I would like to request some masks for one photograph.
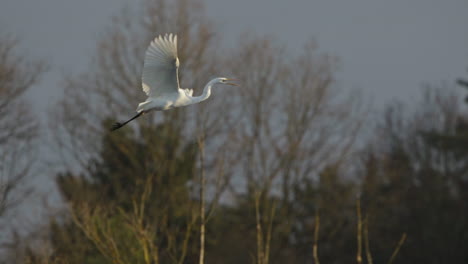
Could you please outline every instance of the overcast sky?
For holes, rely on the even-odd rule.
[[[345,88],[362,88],[379,101],[387,100],[394,97],[405,98],[415,95],[422,83],[439,83],[443,81],[453,82],[455,78],[467,75],[468,59],[468,0],[273,0],[205,0],[207,14],[217,25],[225,40],[234,40],[241,32],[249,31],[254,33],[275,35],[281,42],[292,49],[300,47],[304,42],[312,37],[318,42],[321,51],[338,56],[341,60],[341,67],[338,73],[339,85]],[[99,36],[110,23],[110,17],[120,11],[124,4],[137,5],[141,1],[133,0],[0,0],[0,32],[11,32],[21,39],[20,51],[37,58],[43,58],[50,62],[52,68],[41,83],[29,93],[39,111],[43,111],[60,96],[60,83],[61,73],[79,72],[85,69]]]

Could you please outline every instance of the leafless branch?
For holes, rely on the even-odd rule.
[[[401,247],[404,243],[407,237],[407,234],[405,233],[403,233],[397,245],[390,258],[388,262],[388,264],[392,264],[398,254],[399,251]]]

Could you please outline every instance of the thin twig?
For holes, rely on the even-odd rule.
[[[366,215],[366,218],[364,222],[364,236],[365,242],[364,240],[365,246],[365,247],[367,262],[368,264],[372,264],[373,262],[371,253],[369,244],[368,227],[368,218]]]
[[[187,227],[187,230],[185,231],[182,249],[182,251],[180,255],[180,257],[177,263],[180,264],[181,264],[185,263],[185,259],[187,254],[188,245],[190,238],[191,233],[193,228],[196,224],[196,219],[197,219],[194,213],[192,213],[192,218]]]
[[[319,212],[318,209],[315,216],[314,233],[314,237],[313,252],[314,262],[315,264],[319,264],[318,251],[318,242],[319,236],[320,218]]]
[[[260,191],[255,194],[255,201],[256,221],[257,241],[257,264],[263,264],[263,240],[262,238],[263,236],[261,224],[261,218],[259,210]]]
[[[199,264],[204,264],[204,260],[205,238],[205,186],[206,178],[205,180],[204,161],[204,140],[203,136],[202,136],[198,138],[198,143],[200,151],[200,165],[201,169],[200,176],[200,247]]]
[[[362,227],[361,210],[360,199],[357,199],[356,203],[357,215],[357,254],[356,259],[358,264],[361,264],[362,262]]]
[[[393,262],[397,255],[401,247],[404,243],[406,239],[407,235],[406,233],[403,233],[401,238],[398,243],[392,255],[391,256],[390,261],[389,259],[388,264],[394,263]]]
[[[273,225],[273,221],[275,216],[276,204],[274,201],[272,205],[271,211],[268,228],[267,232],[266,243],[265,247],[264,260],[263,264],[268,264],[269,262],[269,258],[271,239],[272,229]]]

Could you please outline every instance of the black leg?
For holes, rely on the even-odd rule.
[[[119,122],[116,123],[112,126],[111,131],[117,130],[118,129],[122,127],[131,121],[137,118],[143,114],[144,112],[142,111],[140,112],[136,115],[127,121],[123,123],[119,123]]]

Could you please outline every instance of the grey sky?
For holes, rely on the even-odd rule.
[[[278,1],[241,0],[239,1],[209,1],[217,4],[208,5],[215,19],[228,21],[225,26],[228,32],[236,31],[240,28],[253,30],[259,33],[268,32],[276,35],[293,47],[299,46],[312,35],[318,42],[321,50],[339,56],[343,62],[339,76],[344,87],[358,87],[373,91],[374,96],[381,98],[388,98],[392,96],[405,97],[417,90],[422,82],[438,82],[442,80],[452,81],[456,77],[465,76],[468,63],[468,0],[433,1],[429,0],[354,0]],[[225,14],[215,13],[216,10],[230,10]]]
[[[339,86],[363,88],[380,101],[395,97],[404,98],[415,95],[422,82],[435,83],[442,81],[453,81],[456,77],[465,76],[468,65],[468,0],[447,0],[443,1],[429,0],[293,0],[289,1],[275,0],[205,0],[208,16],[213,19],[227,41],[234,41],[244,31],[274,35],[291,49],[297,48],[312,37],[319,43],[320,50],[341,57],[341,67],[338,73]],[[117,13],[124,4],[132,5],[141,2],[128,0],[2,0],[0,11],[0,31],[14,33],[22,40],[20,50],[31,56],[48,60],[52,67],[42,83],[33,89],[29,95],[41,112],[46,110],[48,104],[60,96],[60,83],[61,73],[78,72],[85,69],[100,34],[110,22],[110,16]]]

